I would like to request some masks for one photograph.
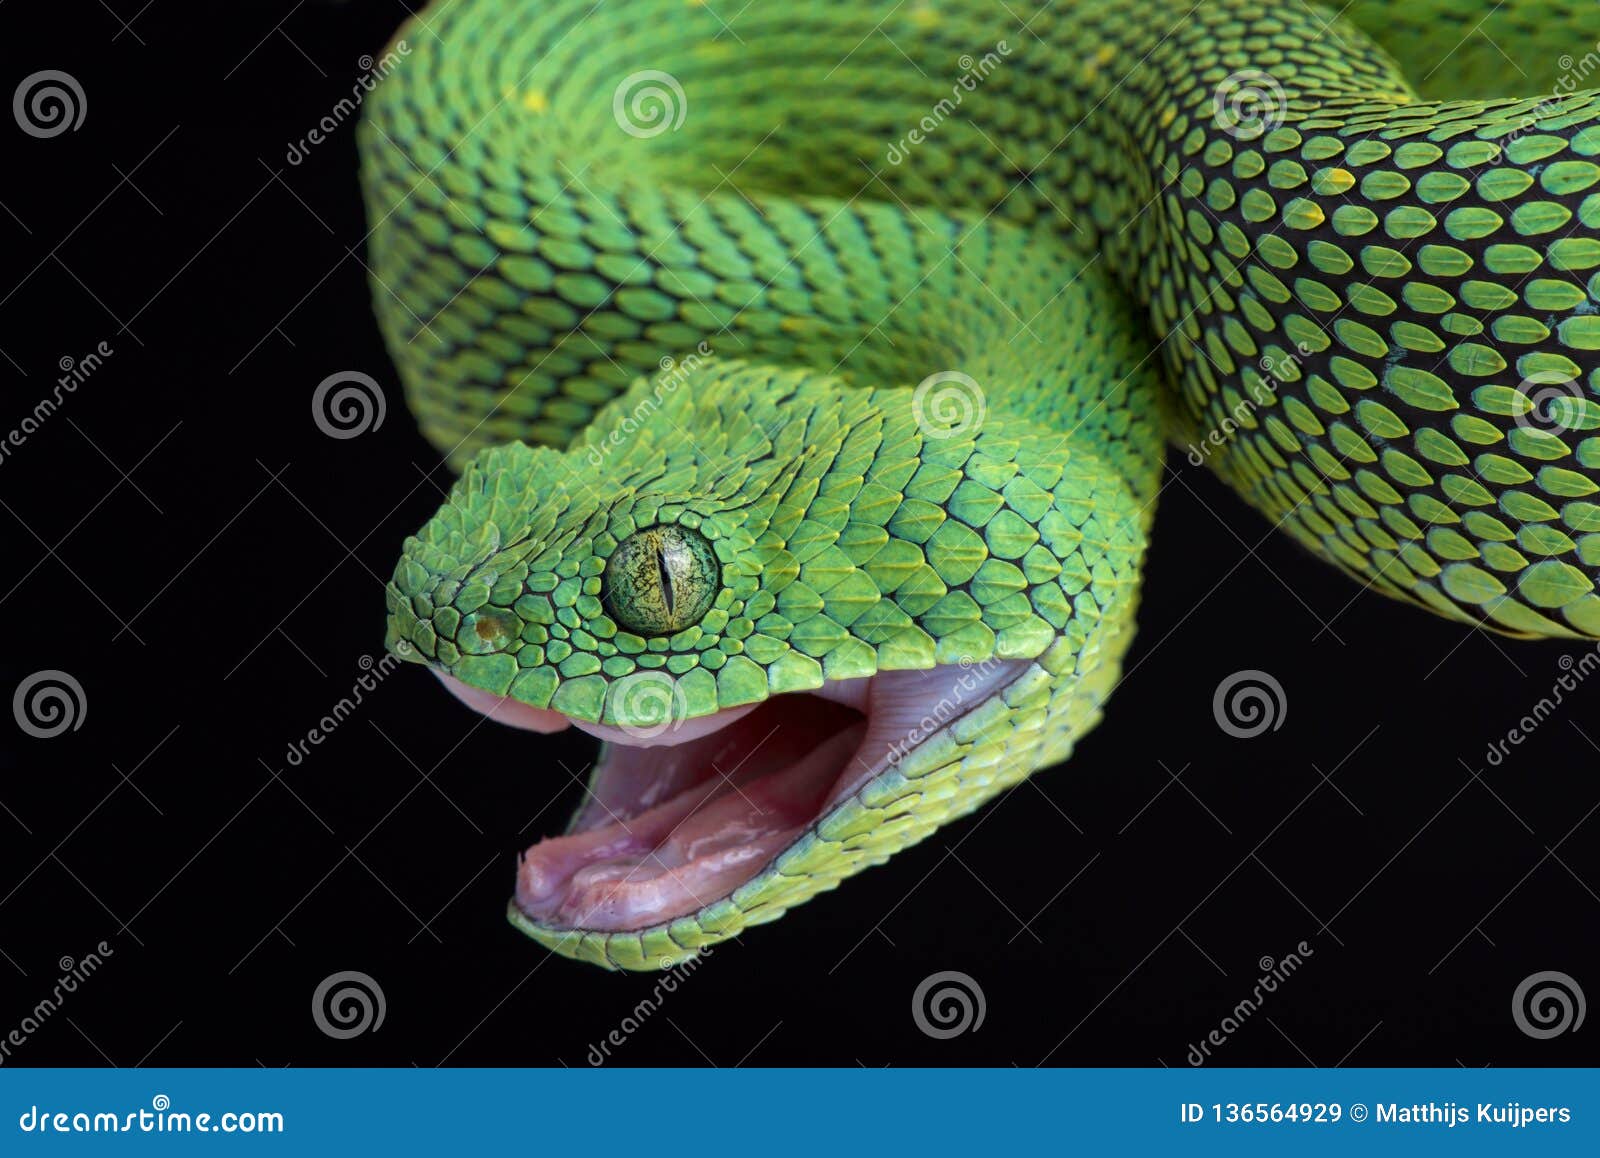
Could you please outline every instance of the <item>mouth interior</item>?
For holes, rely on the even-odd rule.
[[[926,671],[880,673],[869,678],[830,682],[815,691],[777,695],[752,708],[726,710],[649,738],[630,738],[616,729],[578,724],[609,739],[582,806],[567,833],[540,841],[525,852],[518,873],[516,904],[526,915],[546,926],[612,932],[644,928],[688,915],[724,898],[755,876],[831,809],[935,734],[996,694],[1031,665],[1026,661],[993,661],[969,667],[946,664]]]

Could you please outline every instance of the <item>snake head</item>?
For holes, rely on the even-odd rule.
[[[909,389],[864,390],[823,375],[711,360],[641,381],[611,404],[569,449],[504,445],[475,456],[440,510],[406,546],[388,589],[390,646],[427,662],[467,704],[509,723],[544,732],[575,725],[607,741],[584,802],[566,835],[538,843],[524,856],[512,919],[562,952],[617,966],[661,965],[771,916],[919,837],[1065,752],[1094,714],[1127,636],[1143,536],[1141,512],[1116,473],[1063,438],[993,413],[979,423],[925,414]]]

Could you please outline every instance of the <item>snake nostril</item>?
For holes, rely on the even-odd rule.
[[[460,618],[452,638],[460,652],[469,655],[486,655],[504,651],[516,641],[522,629],[521,621],[514,615],[502,610],[487,608]],[[435,630],[450,626],[435,617],[434,624]]]

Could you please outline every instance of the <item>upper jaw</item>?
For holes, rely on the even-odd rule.
[[[1005,688],[1032,665],[1028,660],[993,660],[830,682],[810,693],[793,693],[683,721],[661,730],[594,724],[505,699],[440,676],[461,702],[504,723],[544,733],[575,725],[608,741],[568,833],[536,843],[523,854],[514,904],[523,916],[543,927],[609,933],[652,927],[706,909],[755,877],[833,809],[883,775],[942,730]]]
[[[451,694],[468,707],[500,723],[526,730],[549,734],[574,726],[608,743],[645,747],[681,744],[718,730],[756,708],[757,704],[725,709],[692,719],[668,719],[654,723],[629,726],[604,724],[581,720],[554,710],[537,708],[469,685],[437,669],[432,669]]]

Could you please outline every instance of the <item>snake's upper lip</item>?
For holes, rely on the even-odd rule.
[[[606,742],[627,746],[650,747],[682,744],[719,730],[760,706],[753,704],[727,709],[692,719],[671,722],[670,728],[632,729],[578,720],[553,710],[536,708],[494,693],[471,687],[460,680],[436,669],[431,669],[459,701],[502,724],[546,734],[560,731],[573,726]]]
[[[533,920],[551,927],[615,932],[649,927],[705,909],[756,876],[818,820],[942,729],[1000,691],[1030,666],[1028,661],[996,661],[970,666],[949,665],[828,683],[813,692],[790,693],[681,723],[657,736],[630,735],[612,727],[579,723],[584,730],[622,741],[606,747],[568,833],[540,841],[525,852],[519,872],[516,905]],[[443,677],[454,693],[471,707],[513,725],[547,733],[575,723],[559,713],[518,705]]]

